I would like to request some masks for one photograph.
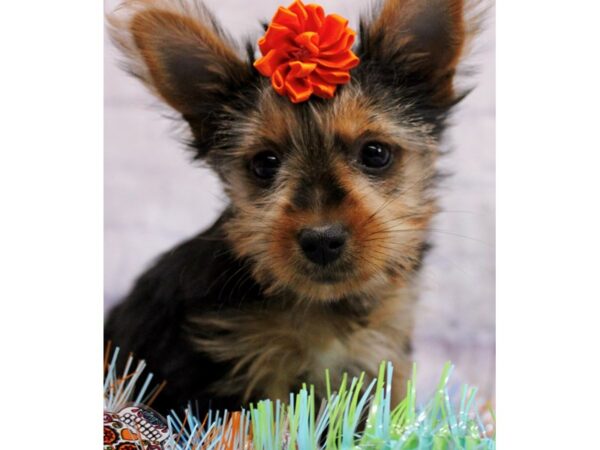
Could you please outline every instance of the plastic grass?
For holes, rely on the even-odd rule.
[[[326,376],[327,398],[318,404],[313,386],[304,386],[299,392],[290,394],[288,402],[264,400],[246,410],[235,412],[212,412],[201,418],[195,415],[190,407],[181,415],[174,411],[166,419],[171,438],[164,449],[177,450],[277,450],[283,449],[306,450],[386,449],[397,450],[495,450],[495,437],[489,437],[475,406],[476,390],[465,385],[452,400],[447,387],[453,368],[449,362],[444,366],[435,394],[426,402],[418,404],[416,393],[416,366],[413,366],[413,378],[408,381],[406,397],[397,405],[391,405],[391,381],[394,367],[389,363],[381,363],[377,379],[368,382],[364,374],[351,380],[345,375],[336,390],[332,388],[328,372]],[[114,363],[118,354],[117,348],[110,363],[106,360],[105,395],[105,409],[113,411],[126,404],[150,402],[159,392],[160,387],[156,387],[147,393],[151,379],[151,374],[142,381],[141,375],[146,365],[141,361],[132,372],[133,361],[131,357],[122,376],[117,377]],[[142,382],[142,388],[134,395],[135,385]]]
[[[464,385],[456,402],[452,402],[448,390],[448,383],[452,370],[450,363],[445,365],[434,397],[422,407],[417,407],[415,383],[409,380],[406,398],[396,406],[391,405],[391,379],[393,368],[390,363],[381,363],[378,378],[365,386],[365,376],[349,381],[345,376],[336,392],[332,392],[327,378],[328,398],[317,407],[313,388],[304,386],[297,394],[290,394],[288,404],[264,400],[246,410],[232,414],[225,413],[212,415],[202,421],[187,410],[182,421],[174,411],[168,418],[169,426],[174,437],[173,448],[184,450],[214,449],[233,450],[239,449],[272,450],[288,449],[309,450],[378,449],[415,450],[482,450],[495,449],[495,440],[487,436],[482,420],[474,409],[476,389]],[[416,374],[413,368],[413,381]]]
[[[138,386],[146,367],[146,363],[142,360],[138,361],[134,370],[133,368],[134,360],[133,355],[129,355],[124,369],[123,374],[118,374],[116,368],[116,364],[120,351],[119,347],[116,347],[110,358],[110,342],[105,350],[104,373],[105,373],[104,382],[104,411],[115,412],[130,404],[143,404],[149,406],[164,387],[164,382],[150,390],[148,390],[153,377],[152,372],[146,375],[140,389]]]

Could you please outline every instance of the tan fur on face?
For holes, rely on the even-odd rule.
[[[229,174],[228,193],[237,209],[233,218],[225,225],[230,241],[238,255],[252,260],[254,276],[264,285],[267,293],[290,291],[302,300],[334,300],[350,295],[375,295],[386,285],[399,286],[405,285],[419,259],[427,225],[436,208],[427,191],[427,185],[435,172],[436,142],[429,138],[428,126],[407,120],[403,126],[391,118],[399,111],[378,109],[357,87],[350,87],[342,92],[331,105],[312,111],[315,123],[319,125],[325,138],[324,145],[332,145],[327,137],[338,136],[352,152],[355,145],[365,139],[380,140],[398,148],[391,174],[371,182],[349,156],[324,149],[324,155],[329,152],[330,165],[329,172],[348,194],[341,204],[334,207],[322,205],[317,195],[310,208],[301,210],[295,208],[291,200],[294,192],[302,182],[303,161],[290,149],[282,168],[281,183],[276,189],[267,191],[256,199],[256,188],[248,181],[247,168],[240,164],[239,172]],[[300,229],[335,222],[343,223],[351,233],[345,256],[351,267],[338,282],[326,283],[316,282],[305,274],[308,264],[297,243],[296,237]],[[261,148],[261,142],[294,142],[293,130],[302,126],[295,115],[285,107],[277,108],[279,99],[273,98],[271,103],[265,99],[259,113],[239,125],[248,132],[249,142],[240,147],[237,158],[244,160],[244,148],[251,155]]]

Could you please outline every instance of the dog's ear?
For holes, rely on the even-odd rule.
[[[428,90],[434,103],[445,104],[454,100],[453,78],[468,35],[465,13],[464,0],[384,0],[370,17],[361,19],[360,33],[361,41],[359,53],[363,62],[383,72],[390,74],[389,79],[399,83],[418,85],[418,88]]]
[[[190,2],[159,0],[126,0],[108,19],[112,39],[124,53],[128,70],[143,81],[152,91],[177,111],[188,121],[197,140],[205,140],[214,128],[213,118],[253,77],[249,63],[243,61],[231,39],[225,34],[209,11],[199,2]]]

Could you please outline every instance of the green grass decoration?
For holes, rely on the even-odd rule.
[[[172,448],[179,450],[247,450],[279,450],[283,449],[310,450],[495,450],[495,437],[488,437],[481,419],[475,409],[476,389],[463,385],[458,401],[453,403],[447,390],[452,368],[450,363],[445,364],[434,397],[422,407],[417,407],[416,390],[416,366],[413,366],[412,379],[408,381],[406,397],[392,409],[391,390],[393,368],[390,363],[382,363],[377,378],[365,386],[365,375],[350,380],[344,375],[338,389],[333,392],[328,371],[326,375],[326,398],[317,410],[314,388],[305,386],[296,394],[290,394],[288,405],[278,401],[264,400],[250,406],[249,410],[236,413],[210,414],[206,420],[196,417],[187,409],[183,422],[174,411],[168,418],[168,424],[173,436]]]

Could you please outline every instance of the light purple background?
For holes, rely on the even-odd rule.
[[[420,387],[430,390],[445,361],[450,360],[456,365],[455,380],[478,385],[482,399],[493,398],[495,384],[495,31],[492,9],[489,13],[485,30],[476,42],[469,61],[479,69],[471,79],[477,87],[460,106],[453,118],[454,126],[448,133],[445,146],[454,150],[440,164],[455,175],[445,182],[441,192],[443,212],[437,218],[432,236],[435,248],[428,258],[422,277],[423,292],[419,306],[415,344]],[[175,124],[162,116],[165,112],[138,82],[119,70],[117,52],[106,38],[105,55],[105,282],[105,307],[109,308],[127,292],[136,276],[160,253],[212,223],[224,205],[222,191],[215,177],[207,169],[193,167],[179,142]],[[260,36],[259,21],[271,17],[282,0],[205,0],[234,37]],[[358,15],[370,2],[355,0],[321,0],[326,11],[345,15],[355,26]],[[106,11],[111,11],[119,1],[106,0]]]

